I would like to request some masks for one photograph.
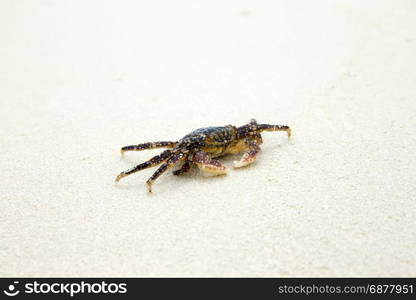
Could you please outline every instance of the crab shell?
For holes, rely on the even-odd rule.
[[[213,157],[217,157],[226,154],[235,154],[239,153],[247,148],[247,144],[244,142],[244,138],[240,136],[238,128],[232,125],[226,125],[228,126],[216,127],[211,127],[201,128],[194,131],[183,137],[179,142],[178,147],[190,150],[197,148],[209,154]],[[261,136],[254,136],[257,142],[262,143]]]

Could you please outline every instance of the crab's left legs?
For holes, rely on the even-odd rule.
[[[152,142],[135,145],[131,145],[122,147],[120,150],[121,154],[124,155],[124,152],[129,151],[139,151],[151,149],[162,148],[172,148],[177,145],[177,142],[171,141],[160,141],[158,142]]]
[[[261,150],[259,145],[254,141],[250,139],[246,139],[245,142],[248,148],[247,149],[240,160],[241,161],[234,161],[234,168],[238,168],[246,166],[254,162],[257,156]]]
[[[134,167],[126,171],[121,172],[116,178],[115,181],[116,183],[120,181],[123,178],[127,176],[142,170],[159,165],[160,164],[171,157],[172,157],[173,153],[171,150],[166,150],[159,155],[155,156],[149,160]]]
[[[179,161],[184,159],[186,154],[182,152],[178,152],[172,156],[156,170],[154,174],[147,180],[147,184],[149,192],[152,192],[152,185],[155,180],[168,169],[172,167],[178,163]]]

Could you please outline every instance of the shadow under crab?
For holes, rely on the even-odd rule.
[[[182,166],[172,174],[176,175],[180,175],[189,171],[194,164],[201,170],[208,174],[213,176],[226,174],[227,170],[225,166],[216,158],[226,154],[236,154],[244,151],[244,153],[240,160],[234,162],[234,167],[238,168],[246,166],[254,162],[260,150],[260,146],[262,142],[261,132],[266,131],[285,131],[290,138],[292,129],[288,126],[280,125],[258,124],[253,118],[248,124],[238,127],[231,125],[216,127],[208,127],[198,129],[188,134],[178,141],[167,141],[153,142],[135,145],[126,146],[121,148],[122,155],[127,151],[138,151],[159,148],[169,148],[160,154],[152,158],[147,161],[119,174],[115,180],[117,182],[124,177],[145,169],[162,164],[148,180],[147,184],[149,192],[152,192],[152,184],[162,173],[182,162]]]

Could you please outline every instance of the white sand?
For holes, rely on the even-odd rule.
[[[2,1],[0,5],[0,48],[1,154],[0,276],[416,276],[416,140],[416,5],[414,1],[148,1],[138,2],[100,1]],[[176,178],[169,172],[154,184],[154,195],[148,195],[144,183],[154,170],[147,170],[125,179],[117,187],[112,183],[116,175],[159,152],[155,151],[130,153],[120,160],[119,147],[149,141],[178,139],[193,129],[210,125],[243,124],[254,116],[260,122],[292,125],[294,138],[289,142],[283,133],[264,133],[263,154],[254,165],[242,170],[232,170],[232,161],[239,157],[227,157],[223,161],[230,168],[228,176],[207,179],[196,173]]]

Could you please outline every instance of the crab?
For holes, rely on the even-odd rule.
[[[207,175],[210,176],[223,175],[227,173],[227,169],[220,161],[215,158],[228,154],[235,154],[244,152],[240,160],[234,162],[234,168],[238,168],[246,166],[254,162],[261,149],[262,139],[261,132],[266,131],[285,131],[289,139],[291,135],[291,127],[284,125],[280,125],[258,124],[254,118],[248,124],[238,127],[231,125],[216,127],[207,127],[198,129],[186,135],[178,141],[166,141],[152,142],[135,145],[126,146],[121,148],[122,155],[127,151],[140,151],[150,149],[163,148],[167,148],[167,150],[143,163],[121,173],[116,177],[115,182],[119,182],[124,177],[145,169],[161,165],[151,177],[147,181],[148,192],[152,192],[152,185],[157,178],[164,172],[178,164],[182,163],[181,167],[173,172],[174,175],[180,175],[189,171],[194,164]]]

